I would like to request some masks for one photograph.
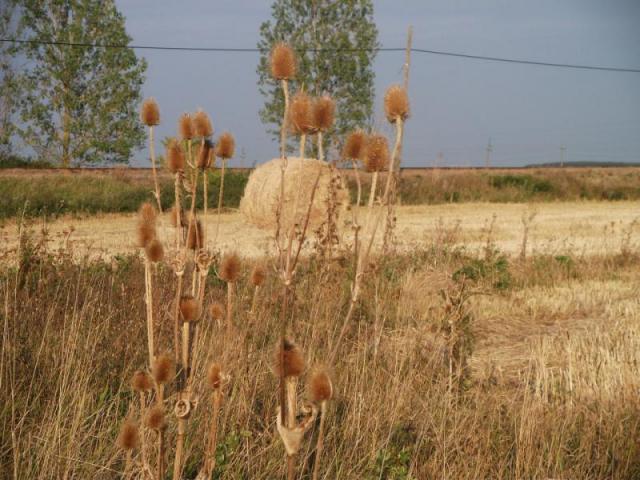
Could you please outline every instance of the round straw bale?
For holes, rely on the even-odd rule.
[[[314,184],[318,175],[320,175],[309,217],[308,233],[319,226],[326,220],[331,178],[331,168],[328,163],[314,159],[294,157],[288,157],[285,172],[283,209],[280,222],[283,233],[288,232],[294,220],[302,229],[309,206]],[[280,192],[282,159],[276,158],[260,166],[251,173],[240,204],[240,209],[247,222],[266,230],[276,230],[277,214]],[[337,223],[347,207],[349,200],[348,193],[338,171],[334,172],[338,177],[336,194],[338,206],[337,211]]]

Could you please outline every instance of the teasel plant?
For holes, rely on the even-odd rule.
[[[221,159],[220,183],[217,208],[216,229],[215,228],[214,242],[217,241],[219,230],[221,215],[223,206],[225,173],[227,161],[233,157],[235,153],[235,140],[232,134],[228,132],[224,132],[219,138],[216,147],[216,156]]]
[[[332,399],[334,394],[333,387],[330,377],[326,369],[318,367],[312,374],[308,386],[308,392],[311,402],[319,408],[320,422],[316,445],[315,453],[314,466],[312,480],[318,480],[320,472],[321,460],[324,444],[324,439],[325,423],[326,419],[328,402]]]
[[[394,161],[393,168],[389,170],[387,181],[389,188],[389,197],[386,202],[387,213],[383,238],[383,252],[387,252],[388,248],[393,242],[393,238],[396,220],[395,211],[395,206],[398,194],[398,182],[397,173],[401,160],[403,132],[404,123],[410,115],[410,105],[406,88],[399,85],[393,85],[387,89],[384,99],[384,104],[385,114],[389,123],[396,126],[396,138],[393,155]]]
[[[351,286],[351,292],[348,310],[337,338],[333,344],[329,358],[330,366],[334,362],[340,346],[349,325],[361,292],[362,280],[369,262],[369,257],[382,217],[383,211],[379,211],[374,218],[368,217],[373,214],[370,199],[367,225],[365,229],[365,237],[357,255],[355,276]],[[396,134],[394,146],[390,159],[387,178],[383,192],[380,198],[381,205],[388,207],[392,183],[392,174],[399,160],[399,156],[402,148],[403,130],[403,122],[409,117],[409,104],[406,92],[402,87],[392,86],[388,90],[385,96],[385,111],[388,120],[395,124]],[[384,157],[388,157],[388,153],[385,153],[385,146],[388,150],[386,139],[375,141],[376,135],[369,137],[365,153],[365,163],[373,161],[376,165],[384,161]],[[372,184],[372,195],[376,194]]]
[[[166,435],[165,433],[167,424],[166,419],[164,403],[164,393],[165,385],[174,378],[175,374],[174,362],[169,354],[164,353],[157,356],[152,367],[152,377],[155,383],[156,399],[155,405],[149,413],[147,424],[151,428],[157,432],[157,480],[164,480],[166,469]]]
[[[196,163],[197,168],[202,172],[203,182],[203,214],[206,219],[208,210],[208,192],[209,170],[215,166],[215,145],[207,138],[204,143],[200,145]]]
[[[135,449],[139,448],[140,442],[140,433],[138,424],[129,417],[122,425],[119,432],[116,443],[119,449],[125,453],[125,457],[124,478],[131,478],[132,474],[133,453]]]
[[[158,104],[154,98],[148,98],[143,101],[140,115],[142,123],[149,128],[149,148],[155,192],[154,193],[159,211],[162,215],[163,210],[162,209],[160,191],[156,167],[155,147],[154,136],[154,127],[160,124],[160,113]]]
[[[251,307],[249,314],[253,317],[255,315],[259,291],[265,280],[267,275],[267,272],[263,264],[257,263],[253,268],[250,275],[250,282],[254,289],[252,300]]]
[[[357,260],[359,248],[359,235],[361,227],[359,223],[359,213],[362,195],[362,186],[359,169],[360,165],[364,160],[368,138],[364,130],[359,129],[353,131],[348,134],[345,140],[342,151],[342,157],[343,161],[350,161],[353,169],[357,188],[355,205],[352,208],[352,228],[354,232],[353,248],[354,252],[354,259]]]
[[[183,222],[181,196],[181,190],[184,176],[185,160],[184,150],[177,140],[173,139],[169,141],[166,149],[167,167],[174,176],[174,190],[175,202],[172,214],[174,218],[175,232],[175,248],[180,250],[182,242],[182,226]]]
[[[289,304],[292,293],[297,262],[305,239],[311,210],[320,176],[319,172],[313,187],[307,212],[302,221],[297,235],[295,214],[298,206],[294,205],[291,229],[287,230],[283,243],[282,226],[285,185],[285,173],[287,168],[286,147],[286,136],[290,127],[302,134],[311,130],[311,100],[300,95],[295,113],[290,105],[288,82],[295,77],[297,61],[294,50],[288,44],[278,43],[272,49],[270,59],[272,76],[281,82],[285,103],[281,128],[280,147],[281,169],[280,193],[276,213],[276,222],[275,241],[278,254],[279,275],[283,284],[281,306],[279,314],[281,332],[277,360],[278,365],[286,365],[286,353],[291,344],[286,338],[289,318]],[[291,418],[291,406],[287,406],[287,376],[284,368],[278,368],[277,372],[279,377],[279,410],[277,426],[279,432],[285,431],[284,418]],[[295,459],[290,455],[286,438],[280,434],[288,454],[287,461],[288,478],[292,479],[295,473]],[[304,158],[304,141],[301,137],[301,159]],[[298,445],[304,435],[304,431],[295,434],[299,437]],[[294,250],[294,239],[298,240]],[[293,120],[298,124],[290,125]],[[293,416],[295,421],[295,409]]]
[[[285,379],[286,400],[286,417],[282,417],[282,409],[279,410],[277,418],[277,429],[285,448],[287,456],[287,480],[295,479],[296,463],[296,457],[305,434],[315,422],[317,411],[314,405],[303,406],[301,410],[303,417],[302,421],[298,423],[298,402],[297,387],[299,379],[305,368],[305,361],[301,350],[294,342],[285,337],[285,341],[278,345],[278,349],[275,358],[275,370],[279,377]]]

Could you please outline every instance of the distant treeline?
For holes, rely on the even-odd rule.
[[[400,184],[400,196],[402,204],[434,204],[468,202],[509,202],[603,200],[640,200],[640,168],[600,168],[556,169],[534,168],[525,170],[457,169],[402,172]],[[59,172],[29,171],[0,175],[0,219],[24,214],[29,216],[118,212],[135,212],[143,200],[151,200],[151,178],[144,171],[123,169],[115,171],[69,172],[63,170]],[[231,170],[225,178],[224,201],[226,207],[237,208],[250,172]],[[170,177],[162,175],[161,195],[164,206],[173,202],[173,183]],[[220,175],[216,172],[210,176],[209,192],[209,205],[216,205]],[[347,184],[355,200],[356,185],[353,175],[348,175]],[[363,174],[362,180],[365,202],[369,188],[369,177]]]

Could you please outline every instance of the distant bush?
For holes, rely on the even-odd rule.
[[[0,155],[0,169],[17,168],[33,169],[44,168],[54,168],[54,165],[48,162],[38,160],[38,161],[27,158],[20,157],[15,155]]]

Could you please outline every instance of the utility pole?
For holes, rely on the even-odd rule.
[[[408,28],[407,40],[405,56],[404,73],[404,89],[408,92],[409,75],[411,51],[412,47],[413,27],[410,25]]]
[[[566,146],[562,145],[560,148],[560,167],[562,168],[564,167],[564,163],[566,148]]]
[[[493,150],[493,147],[492,142],[490,137],[486,148],[485,163],[485,168],[490,168],[491,160],[491,154]]]

